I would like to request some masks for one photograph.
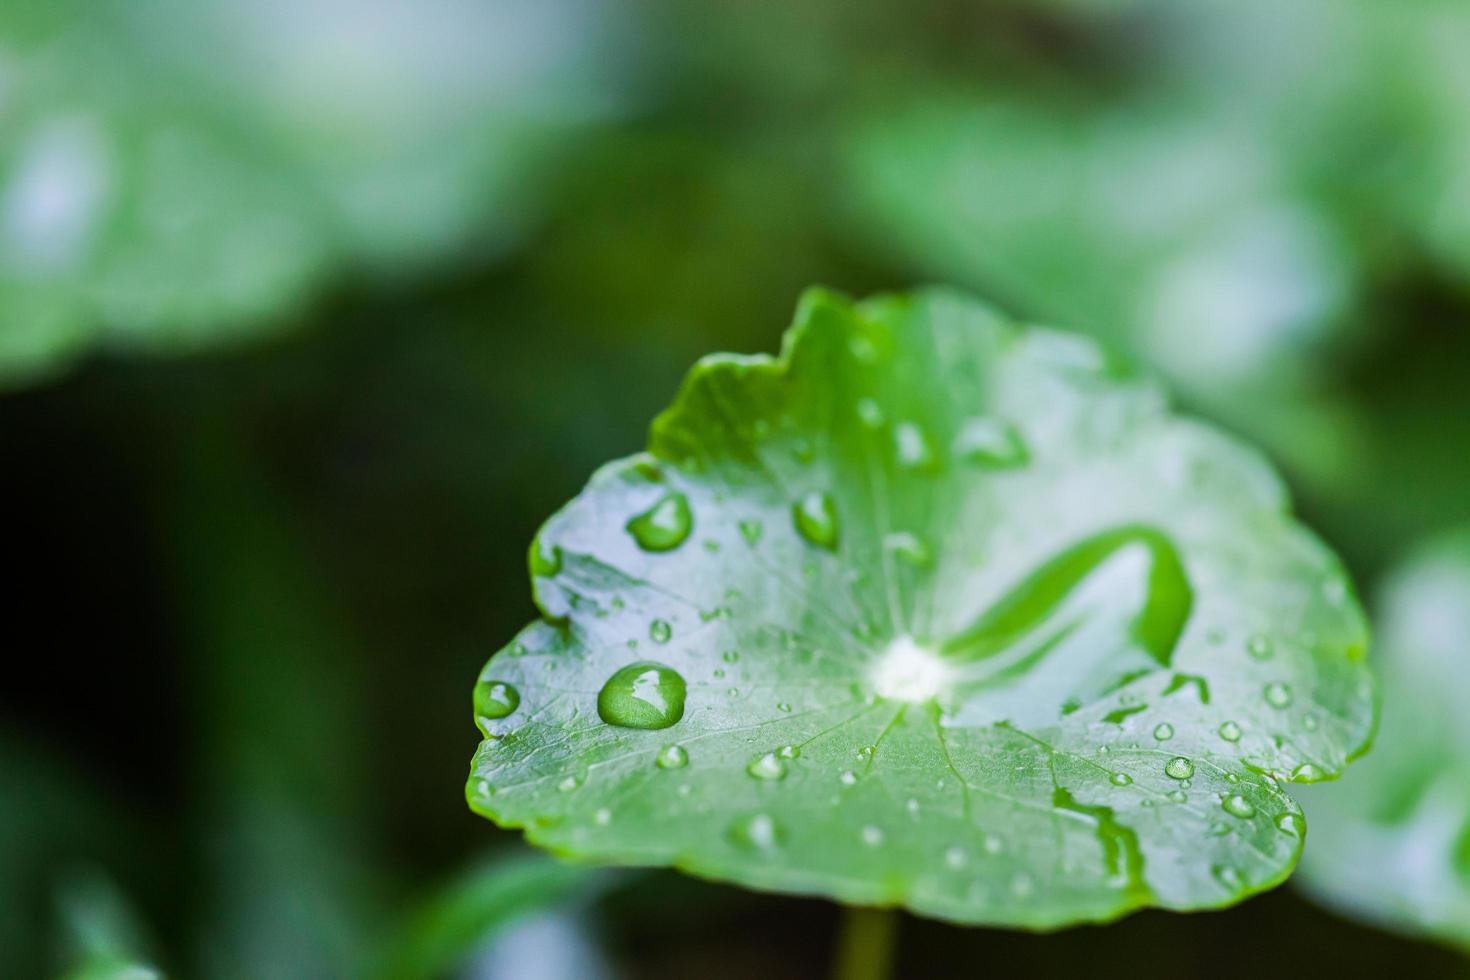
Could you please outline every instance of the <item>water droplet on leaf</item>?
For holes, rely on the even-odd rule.
[[[975,417],[966,421],[954,439],[953,450],[955,456],[968,462],[994,468],[1009,468],[1025,464],[1029,458],[1029,452],[1019,432],[1014,425],[993,417]]]
[[[775,752],[768,752],[750,761],[746,768],[746,772],[754,778],[766,781],[772,781],[784,779],[787,773],[787,765]]]
[[[1253,817],[1256,812],[1256,806],[1243,796],[1237,794],[1227,797],[1222,803],[1222,808],[1231,815],[1243,819]]]
[[[514,712],[520,703],[520,695],[515,687],[502,681],[491,679],[482,679],[476,684],[473,694],[473,702],[476,717],[493,720],[503,718]]]
[[[1187,780],[1193,776],[1195,768],[1192,762],[1187,758],[1181,756],[1170,759],[1165,766],[1165,773],[1171,778],[1178,780]]]
[[[829,493],[813,491],[802,496],[793,506],[793,523],[799,534],[811,544],[835,552],[839,536],[839,524],[835,503]]]
[[[685,767],[688,763],[688,753],[682,746],[675,744],[662,747],[656,758],[656,764],[658,768],[666,770],[679,769]]]
[[[604,722],[620,727],[644,729],[662,729],[672,726],[683,716],[686,688],[684,678],[670,667],[652,662],[638,662],[622,668],[613,674],[604,685],[598,696],[598,713]]]
[[[660,552],[675,549],[688,538],[693,526],[693,517],[686,495],[672,491],[659,499],[651,508],[628,521],[626,528],[641,548],[646,551]]]
[[[935,468],[937,460],[934,450],[922,428],[912,422],[901,422],[894,428],[895,451],[899,465],[905,468],[914,470]]]

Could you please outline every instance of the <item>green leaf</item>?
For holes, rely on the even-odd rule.
[[[1470,951],[1470,720],[1462,704],[1470,679],[1470,529],[1438,540],[1418,553],[1388,582],[1382,604],[1383,721],[1372,755],[1350,781],[1311,790],[1304,795],[1313,832],[1299,880],[1314,897],[1353,916],[1406,933],[1433,937]]]
[[[1182,909],[1225,905],[1283,880],[1301,849],[1302,814],[1279,784],[1307,772],[1334,773],[1365,746],[1374,719],[1364,623],[1339,562],[1289,516],[1283,487],[1258,457],[1209,427],[1172,416],[1153,386],[1124,376],[1087,340],[1009,323],[985,306],[943,291],[850,302],[819,290],[806,296],[780,358],[718,355],[703,360],[652,428],[649,452],[607,465],[541,532],[534,549],[534,595],[544,615],[487,664],[476,691],[477,720],[484,734],[466,790],[473,809],[555,851],[619,863],[664,865],[752,887],[904,908],[954,921],[1040,928],[1113,917],[1145,905]],[[674,493],[687,501],[690,533],[674,548],[643,548],[628,523]]]
[[[593,48],[606,19],[573,2],[524,3],[525,10],[480,9],[457,0],[377,1],[347,17],[336,0],[194,3],[61,0],[45,4],[7,4],[0,12],[0,265],[0,385],[24,382],[60,368],[93,345],[126,352],[181,352],[240,341],[285,328],[327,284],[353,271],[377,283],[406,276],[471,249],[483,256],[514,242],[538,210],[535,180],[570,136],[609,108],[615,96],[606,58]]]

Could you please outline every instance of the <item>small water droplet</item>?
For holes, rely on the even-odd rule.
[[[772,851],[780,845],[782,834],[776,823],[768,814],[759,813],[738,821],[731,827],[730,836],[738,844],[761,851]]]
[[[988,834],[984,836],[982,843],[983,850],[988,854],[993,855],[998,855],[1004,851],[1004,844],[1003,840],[996,836]]]
[[[873,825],[865,825],[861,831],[861,836],[862,840],[866,845],[873,846],[880,845],[884,839],[884,835],[881,829]]]
[[[668,643],[672,636],[672,629],[669,623],[662,619],[656,619],[650,622],[649,631],[649,635],[652,640],[657,643],[662,644]]]
[[[1018,430],[1014,425],[994,417],[974,417],[965,422],[956,436],[953,445],[954,456],[971,463],[994,468],[1009,468],[1025,464],[1029,458],[1029,452]]]
[[[625,529],[633,536],[639,547],[646,551],[662,552],[676,548],[688,538],[693,526],[693,517],[687,497],[683,493],[671,492],[661,497],[652,507],[629,520]]]
[[[883,543],[885,549],[914,567],[926,567],[932,562],[932,555],[928,545],[916,535],[909,532],[894,532],[884,536]]]
[[[611,823],[612,815],[610,809],[604,807],[597,810],[594,814],[593,818],[596,825],[601,826],[606,826]]]
[[[784,779],[787,774],[788,768],[785,761],[774,752],[768,752],[750,761],[745,769],[748,775],[764,781],[774,781]]]
[[[1265,660],[1271,658],[1274,653],[1274,645],[1269,637],[1259,634],[1251,636],[1247,644],[1247,650],[1250,656],[1258,660]]]
[[[1316,731],[1319,726],[1319,720],[1316,714],[1309,712],[1302,717],[1303,727],[1308,731]]]
[[[852,770],[847,770],[840,773],[839,778],[840,782],[845,786],[850,786],[855,785],[858,780],[857,776]]]
[[[832,551],[836,551],[839,535],[839,525],[835,502],[828,493],[813,491],[802,496],[793,506],[793,523],[798,533],[811,544]]]
[[[926,434],[920,426],[912,422],[902,422],[894,427],[895,452],[899,465],[908,469],[931,469],[936,466],[937,458]]]
[[[1242,729],[1235,721],[1226,721],[1220,725],[1217,731],[1218,735],[1227,742],[1238,742],[1242,736]]]
[[[885,423],[885,414],[879,404],[873,398],[861,398],[857,404],[857,414],[863,425],[871,429],[877,429]]]
[[[1227,782],[1234,784],[1239,782],[1239,776],[1233,772],[1227,772],[1223,775]]]
[[[518,658],[525,656],[528,652],[526,647],[523,643],[517,642],[512,644],[508,652],[509,656]]]
[[[1175,789],[1168,792],[1166,796],[1169,801],[1178,804],[1186,803],[1188,798],[1186,793],[1179,789]]]
[[[739,653],[735,650],[727,650],[722,655],[722,659],[724,662],[733,664],[739,661]]]
[[[1163,769],[1168,777],[1178,780],[1186,780],[1192,777],[1195,771],[1193,763],[1187,758],[1181,756],[1170,759]]]
[[[859,748],[856,753],[859,760],[865,762],[869,762],[873,757],[875,749],[872,745],[866,745]]]
[[[520,695],[515,687],[502,681],[486,678],[477,682],[473,692],[473,703],[476,719],[494,720],[506,717],[514,712],[520,703]]]
[[[1159,741],[1166,741],[1172,739],[1174,735],[1174,729],[1172,725],[1168,723],[1161,723],[1153,729],[1153,737]]]
[[[754,546],[759,542],[763,533],[763,526],[760,521],[752,519],[745,519],[738,522],[739,532],[749,545]]]
[[[1283,709],[1291,705],[1293,701],[1293,692],[1288,684],[1281,682],[1273,682],[1266,685],[1263,691],[1266,702],[1276,709]]]
[[[682,718],[686,694],[686,685],[682,676],[666,665],[646,661],[628,665],[615,672],[603,686],[598,697],[598,713],[604,722],[620,727],[644,729],[662,729],[672,726]]]
[[[1011,880],[1011,891],[1017,898],[1027,898],[1034,894],[1035,884],[1031,876],[1025,872],[1018,872]]]
[[[1131,785],[1133,781],[1132,777],[1126,773],[1119,772],[1111,774],[1110,781],[1113,785],[1121,787]]]
[[[949,868],[957,870],[961,868],[966,864],[967,856],[963,848],[956,846],[950,846],[944,853],[944,859],[945,863]]]
[[[1211,868],[1212,875],[1225,887],[1233,891],[1241,889],[1244,883],[1239,872],[1231,866],[1216,865]]]
[[[784,713],[788,713],[792,711],[792,707],[789,703],[783,702],[778,702],[776,706],[778,710]]]
[[[1329,776],[1322,768],[1310,762],[1304,762],[1296,767],[1291,774],[1292,781],[1302,783],[1314,783],[1326,780]]]
[[[569,793],[574,791],[582,785],[582,778],[576,775],[568,775],[558,783],[557,788],[561,793]]]
[[[681,745],[671,744],[661,748],[656,758],[656,764],[659,769],[670,770],[684,768],[688,763],[688,752]]]
[[[1276,819],[1275,824],[1280,831],[1294,837],[1302,838],[1305,828],[1301,817],[1294,813],[1284,813]]]
[[[1242,819],[1254,816],[1256,812],[1255,806],[1242,795],[1237,794],[1227,797],[1222,803],[1222,807],[1228,814]]]

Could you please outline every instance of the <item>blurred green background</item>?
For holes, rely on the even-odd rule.
[[[1347,558],[1366,597],[1414,547],[1470,519],[1470,9],[1452,0],[983,0],[979,2],[519,0],[14,0],[0,8],[0,449],[12,582],[0,593],[10,655],[0,705],[0,977],[55,976],[136,948],[174,976],[811,977],[826,971],[837,910],[825,903],[760,896],[660,875],[577,876],[525,862],[524,844],[469,814],[461,789],[476,738],[468,696],[483,659],[534,614],[523,561],[535,528],[603,461],[633,451],[695,357],[712,350],[773,351],[802,287],[819,282],[856,295],[943,280],[972,289],[1021,317],[1093,333],[1171,383],[1181,404],[1263,444],[1292,482],[1302,514]],[[1321,911],[1289,886],[1223,914],[1141,916],[1044,938],[905,920],[897,975],[1103,976],[1464,975],[1454,952]],[[446,893],[480,911],[456,920]]]

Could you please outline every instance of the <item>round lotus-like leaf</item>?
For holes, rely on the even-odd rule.
[[[530,553],[535,595],[544,616],[488,662],[475,691],[476,720],[484,734],[466,790],[473,809],[555,851],[599,861],[668,866],[746,886],[890,906],[956,921],[1040,928],[1113,917],[1143,906],[1189,909],[1224,905],[1282,881],[1295,864],[1306,828],[1283,782],[1330,778],[1365,747],[1374,720],[1364,621],[1339,562],[1291,517],[1281,484],[1258,456],[1213,429],[1172,415],[1155,387],[1121,373],[1090,341],[1008,322],[985,305],[942,291],[852,303],[819,290],[806,296],[780,358],[714,355],[693,369],[674,405],[654,422],[648,452],[607,465],[541,532]]]

